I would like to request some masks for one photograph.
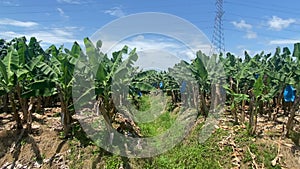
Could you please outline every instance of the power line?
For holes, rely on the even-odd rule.
[[[271,3],[262,3],[266,1],[256,0],[258,1],[251,0],[253,1],[238,1],[238,2],[230,0],[226,0],[224,1],[225,5],[227,3],[235,3],[244,4],[248,6],[248,5],[252,5],[255,4],[260,6],[258,7],[264,6],[262,7],[268,9],[272,10],[275,8],[273,7],[282,8],[288,10],[298,10],[298,8],[289,8],[292,6],[284,6],[281,4],[284,4],[279,1],[281,5],[277,5],[275,3],[269,4]],[[289,4],[288,2],[285,4]],[[275,2],[277,1],[272,1]],[[270,8],[267,7],[272,7]]]
[[[49,1],[38,1],[41,3],[27,4],[29,3],[24,4],[12,5],[1,5],[1,3],[0,2],[1,7],[10,8],[15,8],[34,7],[43,7],[54,6],[54,5],[59,7],[62,6],[71,6],[76,7],[91,5],[96,6],[94,5],[99,5],[103,6],[104,3],[100,1],[93,1],[85,2],[86,0],[84,1],[80,1],[80,3],[79,4],[61,3],[44,3]],[[179,6],[174,3],[175,2],[169,1],[171,3],[166,4],[150,3],[141,3],[138,5],[145,5],[147,7],[158,7],[156,6],[163,7],[170,7]],[[183,5],[187,6],[192,5],[197,5],[201,4],[202,5],[207,5],[212,3],[208,1],[186,1],[183,3],[179,5]],[[127,6],[124,8],[132,8],[128,6]],[[153,6],[148,6],[150,5],[155,5]],[[52,1],[50,2],[54,2],[56,1]],[[123,6],[125,5],[121,5],[119,6]]]
[[[245,18],[248,19],[260,20],[263,21],[262,18],[251,16],[243,16],[239,14],[229,12],[225,14],[229,15],[236,16],[243,18],[244,20]],[[298,30],[294,30],[285,28],[279,31],[283,31],[295,33],[300,33],[300,31]],[[270,28],[270,26],[265,24],[260,24],[259,27]],[[294,23],[291,24],[295,25],[300,25],[300,23],[299,23],[294,22]],[[224,21],[231,21],[228,19],[224,19]]]
[[[270,37],[275,38],[273,37],[283,39],[295,40],[299,40],[300,42],[300,39],[293,38],[281,36],[279,35],[270,34],[266,33],[260,33],[254,32],[259,36],[266,37]],[[224,30],[228,31],[237,32],[248,33],[248,31],[246,30],[239,30],[225,27]]]
[[[227,12],[226,15],[239,16],[237,17],[252,19],[257,20],[261,20],[264,18],[258,17],[245,15],[241,15],[236,13],[231,12]],[[300,23],[295,23],[297,22],[293,23],[293,24],[298,25],[300,25]]]
[[[279,8],[274,8],[274,7],[273,3],[272,5],[269,4],[268,6],[272,6],[271,7],[271,8],[267,7],[263,7],[267,5],[253,5],[253,3],[249,4],[249,3],[242,2],[238,1],[240,2],[236,2],[228,1],[228,0],[223,3],[232,5],[245,7],[250,8],[248,7],[261,10],[266,11],[266,10],[269,11],[273,11],[283,13],[291,13],[299,15],[300,13],[300,12],[296,12],[300,9],[291,9],[291,8],[289,9],[285,7],[284,8],[279,6],[276,6]],[[257,4],[256,2],[255,4]]]

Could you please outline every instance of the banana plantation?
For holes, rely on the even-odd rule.
[[[277,48],[273,54],[262,53],[251,56],[245,51],[243,59],[230,53],[210,56],[198,51],[194,59],[190,61],[182,61],[165,71],[147,70],[141,70],[133,66],[138,58],[137,52],[125,46],[119,51],[114,52],[109,56],[101,51],[102,42],[98,41],[95,45],[88,38],[84,39],[84,50],[76,41],[69,50],[63,46],[58,47],[53,45],[46,49],[42,48],[38,40],[34,37],[28,40],[24,36],[10,41],[0,40],[0,113],[12,114],[14,121],[14,130],[22,130],[26,133],[32,133],[33,113],[43,114],[46,108],[60,107],[60,121],[64,140],[72,137],[72,132],[75,126],[76,105],[83,103],[90,104],[90,109],[94,109],[97,115],[101,115],[108,127],[130,137],[147,137],[143,134],[143,129],[133,116],[135,110],[143,110],[143,98],[157,92],[167,97],[165,111],[173,112],[186,106],[195,108],[196,112],[195,122],[200,118],[208,119],[214,111],[220,106],[225,108],[217,110],[223,115],[232,117],[233,125],[246,125],[248,134],[252,136],[260,135],[257,129],[258,117],[264,117],[275,122],[280,118],[286,119],[282,124],[282,137],[290,137],[291,133],[299,132],[296,126],[300,124],[296,117],[299,110],[300,96],[300,43],[295,44],[293,51],[287,48]],[[132,112],[125,112],[120,110],[120,106],[127,104],[133,106]],[[93,81],[95,85],[78,86],[78,81]],[[94,91],[94,95],[89,95],[88,90]],[[84,101],[92,99],[92,104]],[[186,98],[184,92],[190,92]],[[182,78],[188,76],[193,77],[190,79]],[[142,116],[138,119],[148,118]],[[127,91],[121,91],[124,87]]]

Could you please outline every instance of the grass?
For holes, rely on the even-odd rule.
[[[216,169],[221,168],[231,168],[236,167],[232,162],[232,158],[233,150],[231,145],[225,145],[222,150],[220,147],[219,142],[230,135],[230,130],[233,130],[234,134],[233,140],[237,147],[243,149],[241,158],[242,168],[251,168],[252,158],[248,150],[248,146],[250,150],[256,156],[255,160],[258,165],[267,168],[280,168],[279,164],[273,167],[270,162],[276,157],[277,151],[276,145],[264,142],[259,142],[255,136],[250,136],[246,126],[245,128],[228,124],[231,129],[227,130],[219,128],[203,143],[200,142],[201,133],[204,123],[199,123],[185,139],[173,148],[166,152],[155,157],[149,158],[134,158],[130,159],[109,153],[102,149],[100,149],[90,142],[90,155],[86,155],[86,152],[78,150],[78,144],[82,139],[86,143],[90,141],[79,134],[82,132],[79,126],[75,126],[72,131],[76,137],[70,143],[71,151],[69,158],[72,162],[71,168],[80,168],[84,167],[85,160],[90,160],[88,158],[98,161],[97,163],[97,167],[110,169],[119,168],[125,168],[129,165],[133,168],[163,168],[167,169],[188,168],[195,168],[208,169],[212,168]],[[145,137],[151,137],[159,135],[163,133],[171,127],[176,121],[176,115],[167,111],[163,111],[151,121],[137,123],[141,130],[141,134]],[[140,112],[149,113],[154,110],[160,110],[159,105],[159,98],[155,97],[144,96],[140,98]],[[149,115],[147,117],[153,118],[153,116]],[[82,145],[89,146],[88,144],[81,144]],[[141,118],[146,116],[141,115]],[[79,154],[81,155],[79,159]]]
[[[148,95],[144,95],[138,99],[139,108],[133,106],[130,108],[130,112],[133,114],[134,120],[135,122],[140,123],[138,122],[143,123],[150,122],[157,118],[163,113],[166,107],[166,101],[167,97],[164,95],[160,94],[162,93],[153,94],[155,93]]]
[[[198,134],[202,126],[203,125],[199,125],[185,141],[181,143],[171,150],[154,158],[150,168],[217,168],[222,168],[221,166],[225,159],[223,158],[229,153],[227,149],[225,149],[222,151],[218,149],[218,142],[222,136],[226,134],[226,132],[219,130],[211,137],[204,143],[199,143],[199,138]]]
[[[140,106],[139,109],[139,111],[146,111],[150,109],[151,108],[151,104],[150,97],[148,95],[144,95],[144,96],[139,97],[138,101]]]
[[[195,129],[185,140],[176,146],[172,149],[162,154],[155,157],[142,159],[130,159],[130,164],[135,165],[134,168],[163,168],[167,169],[180,168],[208,168],[206,169],[214,168],[216,169],[224,167],[221,165],[227,166],[231,165],[227,162],[231,160],[229,155],[231,149],[226,148],[222,151],[218,149],[218,143],[221,139],[221,138],[227,134],[227,131],[222,130],[218,130],[204,143],[199,143],[199,133],[201,130],[202,125],[198,125]],[[103,157],[103,160],[105,160],[105,164],[102,168],[118,168],[125,165],[121,157],[119,156],[113,155]],[[159,119],[164,119],[163,117]]]
[[[121,168],[119,167],[123,166],[122,158],[119,156],[114,155],[110,156],[107,156],[102,159],[106,161],[105,162],[104,168],[108,169],[112,169]]]
[[[236,167],[231,163],[232,158],[231,156],[233,152],[231,145],[225,145],[222,151],[219,147],[219,142],[229,135],[229,131],[219,128],[203,143],[199,142],[200,133],[202,129],[203,122],[195,127],[193,131],[180,143],[168,151],[155,157],[142,159],[138,158],[128,159],[124,161],[124,157],[119,156],[108,153],[103,153],[104,150],[102,150],[93,145],[90,150],[85,152],[78,150],[78,145],[80,141],[76,139],[71,140],[71,152],[69,158],[72,162],[71,168],[85,167],[84,160],[88,160],[86,158],[96,159],[96,156],[100,156],[97,167],[110,169],[122,167],[126,168],[125,166],[129,164],[133,168],[143,168],[147,169],[158,168],[176,168],[199,168],[203,169],[216,168],[214,169],[223,168],[229,168]],[[279,165],[272,167],[271,162],[275,157],[277,153],[277,146],[266,142],[261,142],[254,138],[248,135],[247,129],[239,128],[235,133],[234,141],[237,146],[243,149],[241,162],[245,168],[251,167],[252,160],[251,156],[247,149],[249,146],[250,152],[256,155],[256,164],[262,165],[266,168],[280,168]],[[151,136],[158,134],[169,127],[170,127],[173,116],[166,112],[153,122],[141,125],[143,126],[142,131],[144,130],[144,134]],[[89,157],[86,152],[91,152]],[[82,156],[79,158],[79,153]]]
[[[27,142],[27,140],[23,138],[24,139],[22,139],[20,144],[22,145],[20,146],[24,146]]]
[[[151,137],[156,136],[163,133],[165,131],[171,127],[175,120],[175,116],[171,115],[169,112],[165,112],[158,117],[158,118],[151,122],[139,124],[139,126],[141,130],[141,134],[146,137]]]
[[[247,129],[239,128],[239,130],[237,130],[236,135],[234,139],[237,145],[238,145],[243,148],[244,155],[242,161],[245,164],[251,164],[252,160],[250,153],[248,150],[248,146],[250,150],[256,157],[256,163],[261,164],[266,168],[273,168],[278,169],[276,168],[281,168],[278,164],[273,167],[270,162],[276,157],[277,153],[277,148],[278,148],[275,143],[269,143],[263,142],[254,137],[249,135]]]
[[[166,99],[167,97],[160,94],[160,93],[156,95],[145,95],[141,97],[140,97],[139,101],[140,107],[139,111],[141,111],[134,114],[136,117],[139,126],[141,130],[141,134],[145,137],[151,137],[156,136],[163,133],[171,127],[174,123],[176,119],[176,116],[167,111],[164,111],[165,107]]]

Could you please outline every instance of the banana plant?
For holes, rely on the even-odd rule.
[[[206,98],[210,91],[209,89],[210,87],[210,83],[209,76],[207,68],[207,63],[209,59],[210,58],[200,51],[199,50],[196,54],[196,57],[192,62],[190,66],[190,69],[193,74],[194,78],[195,78],[199,87],[199,98],[198,98],[194,98],[198,100],[199,99],[199,104],[198,104],[200,108],[199,109],[202,114],[206,117],[208,116],[208,114],[209,108],[207,107]]]
[[[264,85],[263,80],[263,76],[259,76],[256,80],[253,87],[253,97],[251,101],[252,101],[254,105],[252,109],[251,111],[250,109],[250,113],[249,122],[250,128],[249,133],[252,135],[254,135],[256,131],[257,123],[257,116],[258,112],[259,102],[263,94]]]
[[[89,99],[87,100],[95,99],[96,114],[99,116],[100,112],[104,119],[104,123],[108,131],[106,132],[111,133],[112,131],[112,126],[115,121],[116,114],[121,112],[116,107],[122,107],[127,101],[129,86],[132,80],[132,76],[137,75],[137,69],[132,66],[134,62],[138,59],[135,49],[129,52],[127,46],[125,46],[120,50],[112,53],[112,57],[110,58],[105,54],[101,52],[102,41],[98,41],[95,46],[88,38],[84,38],[84,42],[86,49],[86,55],[81,57],[79,60],[80,65],[77,65],[80,67],[79,72],[85,72],[87,79],[94,81],[93,86],[89,86],[83,89],[85,94],[75,96],[77,97],[75,102],[79,103],[80,102],[85,103],[85,98]],[[76,79],[80,79],[80,73],[76,73]],[[127,59],[123,60],[124,53],[128,55]],[[92,96],[89,91],[93,90],[96,92]],[[142,87],[137,83],[135,83],[136,87]],[[135,135],[139,135],[139,133],[131,133]],[[90,96],[91,98],[86,98]]]
[[[61,105],[61,115],[65,138],[71,133],[69,133],[72,121],[72,86],[74,79],[73,75],[75,66],[76,65],[80,55],[82,54],[81,48],[77,42],[74,43],[70,51],[66,49],[63,52],[63,45],[58,49],[53,45],[48,48],[45,52],[49,55],[49,62],[39,62],[37,66],[40,71],[40,73],[44,75],[43,77],[47,77],[34,82],[29,85],[32,87],[32,92],[36,91],[40,91],[42,87],[46,88],[44,95],[47,96],[52,95],[56,93],[58,94]]]
[[[11,99],[10,101],[12,105],[15,116],[15,119],[17,119],[17,126],[20,128],[22,124],[20,124],[18,115],[16,107],[17,105],[13,102],[18,99],[20,106],[23,113],[23,121],[27,123],[26,127],[28,132],[31,132],[31,122],[32,124],[31,112],[28,112],[33,110],[33,97],[38,96],[28,91],[30,90],[29,85],[37,80],[40,76],[37,67],[39,63],[44,61],[44,52],[37,41],[34,37],[31,38],[29,44],[27,45],[25,36],[20,38],[16,38],[11,41],[9,50],[7,54],[3,59],[2,66],[2,76],[4,77],[8,76],[9,78],[4,78],[6,85],[10,94]],[[12,76],[14,80],[10,80]],[[2,87],[3,90],[6,87]],[[30,97],[30,102],[28,101]],[[3,68],[6,67],[6,69]]]
[[[280,54],[281,51],[279,47],[278,47],[273,57],[269,59],[268,64],[269,70],[270,71],[266,72],[271,79],[271,82],[272,88],[276,89],[276,94],[273,100],[275,108],[275,114],[277,115],[281,106],[285,109],[285,105],[282,103],[283,99],[283,91],[286,85],[290,83],[289,80],[291,80],[290,76],[292,72],[285,68],[286,65],[290,65],[293,61],[291,61],[290,56],[290,52],[287,47],[283,49],[283,54]]]
[[[249,122],[250,128],[249,133],[252,135],[254,135],[256,131],[257,125],[257,116],[259,112],[260,111],[261,111],[260,107],[261,103],[268,101],[273,98],[274,94],[276,90],[275,89],[271,89],[265,84],[263,80],[264,78],[263,76],[259,76],[255,81],[253,87],[253,89],[251,93],[251,102],[253,102],[253,108],[250,109],[250,113]]]
[[[238,108],[241,102],[249,101],[250,99],[249,100],[249,96],[248,94],[238,93],[234,92],[227,83],[226,85],[223,85],[223,86],[225,89],[228,95],[232,96],[233,100],[231,100],[228,102],[230,105],[230,109],[233,114],[234,118],[234,123],[237,124],[238,124],[238,121],[237,106]],[[242,118],[241,122],[243,123],[244,121],[243,116],[244,116],[242,113]]]
[[[7,43],[4,39],[0,39],[0,59],[2,60],[7,54],[9,45],[10,45],[8,41]],[[0,94],[3,107],[2,106],[3,111],[7,112],[8,110],[8,106],[9,102],[8,95],[6,92],[3,93],[2,94],[0,89]],[[3,77],[0,74],[1,78]]]
[[[16,122],[17,128],[19,129],[23,128],[20,116],[19,115],[17,108],[16,98],[15,95],[14,91],[16,91],[17,85],[17,74],[19,62],[19,59],[17,50],[12,46],[11,45],[8,49],[7,54],[1,61],[0,59],[0,69],[1,75],[0,88],[1,94],[8,94],[9,98],[9,101],[11,105],[12,109],[14,115],[13,116]]]
[[[181,100],[180,95],[181,94],[184,92],[180,91],[180,88],[183,88],[182,83],[183,82],[179,83],[181,82],[177,83],[173,76],[171,76],[169,72],[164,72],[159,74],[161,74],[159,81],[163,82],[163,86],[164,85],[162,89],[166,94],[166,95],[171,97],[171,102],[169,107],[167,107],[169,111],[171,111],[177,107],[181,106],[179,104]]]
[[[231,111],[233,114],[235,121],[236,125],[238,122],[238,111],[240,106],[240,102],[242,102],[241,122],[243,123],[245,119],[245,102],[249,100],[249,95],[247,94],[248,86],[247,84],[252,80],[251,63],[249,58],[249,60],[245,59],[244,63],[240,58],[235,58],[232,54],[228,53],[226,58],[222,58],[222,62],[225,67],[225,72],[228,77],[229,77],[229,84],[231,85],[226,85],[224,86],[229,96],[231,96],[228,102],[231,106],[230,107]],[[245,52],[245,58],[249,55]]]
[[[296,43],[295,45],[294,43],[294,48],[293,55],[295,58],[295,62],[292,63],[295,63],[290,66],[292,66],[293,80],[290,81],[294,81],[293,85],[295,86],[296,90],[296,92],[300,90],[300,67],[299,69],[300,61],[300,43]],[[294,122],[295,114],[296,110],[299,109],[300,99],[299,91],[297,95],[297,92],[296,94],[296,98],[294,102],[292,103],[290,111],[290,115],[287,122],[286,127],[286,131],[285,135],[288,137],[289,137],[294,125],[293,120]]]
[[[25,88],[29,83],[33,81],[33,77],[38,76],[34,74],[34,70],[39,60],[38,55],[40,55],[40,52],[32,52],[36,49],[41,49],[41,48],[35,38],[33,36],[30,40],[29,45],[26,44],[26,37],[21,37],[23,38],[19,38],[15,39],[14,48],[18,51],[19,61],[17,74],[17,79],[16,92],[18,96],[19,103],[22,109],[23,113],[23,120],[27,123],[26,126],[28,132],[30,133],[31,131],[32,118],[31,115],[33,109],[33,96],[29,96],[32,97],[30,100],[30,106],[29,103],[29,98],[24,96],[23,94],[25,90]]]
[[[142,93],[147,94],[148,94],[155,89],[155,86],[153,84],[158,81],[161,81],[161,78],[158,78],[160,73],[154,70],[150,70],[144,71],[141,70],[137,72],[137,73],[133,78],[130,83],[129,88],[129,93],[131,101],[137,108],[139,111],[140,105],[139,98],[142,97]]]

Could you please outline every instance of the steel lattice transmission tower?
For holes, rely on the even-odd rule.
[[[212,44],[215,49],[216,47],[216,49],[218,53],[223,53],[224,55],[225,51],[224,37],[223,28],[223,16],[225,12],[223,9],[223,0],[216,0],[216,4],[215,2],[216,8],[216,13],[215,17],[213,33],[212,40]]]

